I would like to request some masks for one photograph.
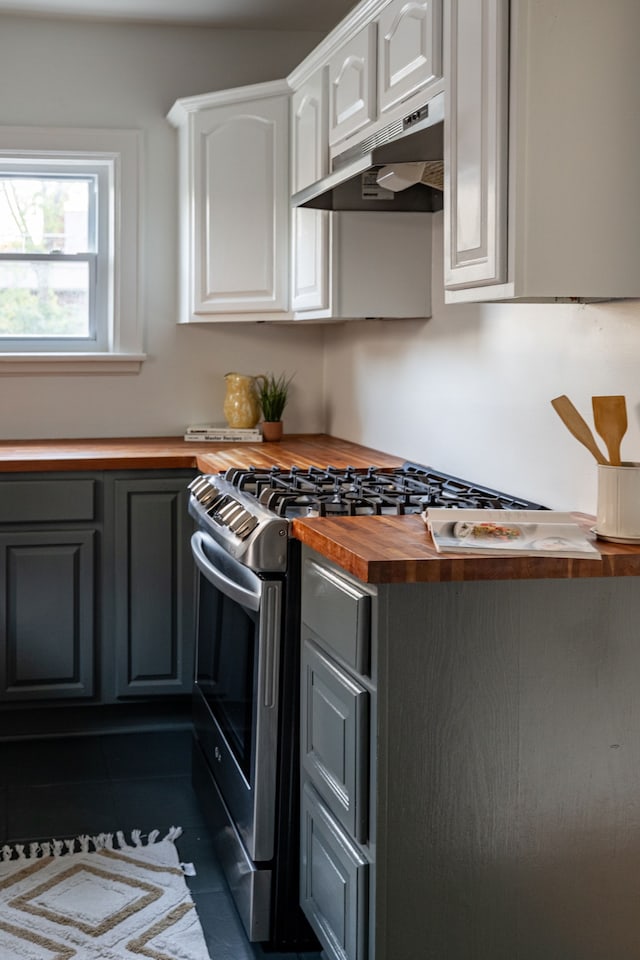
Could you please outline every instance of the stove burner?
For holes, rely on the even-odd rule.
[[[333,466],[285,469],[275,466],[265,470],[253,466],[245,470],[233,468],[224,473],[225,479],[248,495],[254,497],[269,511],[281,517],[316,516],[398,515],[422,513],[426,507],[438,507],[486,509],[546,509],[539,505],[496,491],[478,486],[420,465],[409,462],[398,468],[354,467],[337,468]]]

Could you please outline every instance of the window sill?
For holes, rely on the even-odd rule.
[[[10,353],[0,353],[0,375],[45,374],[134,374],[140,371],[142,363],[146,358],[146,354],[108,353]]]

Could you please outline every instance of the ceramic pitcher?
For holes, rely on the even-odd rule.
[[[225,375],[226,387],[226,393],[223,406],[223,411],[229,426],[238,429],[254,428],[260,419],[260,407],[258,398],[257,381],[258,377],[231,372]]]

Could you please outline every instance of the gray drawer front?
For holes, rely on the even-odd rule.
[[[306,783],[302,793],[301,817],[301,906],[330,960],[363,960],[367,957],[368,897],[369,865],[360,852],[344,833],[310,786]]]
[[[328,568],[307,557],[305,561],[302,594],[302,614],[304,622],[322,639],[324,645],[333,650],[338,656],[359,673],[368,675],[370,668],[370,621],[371,597],[366,593]]]
[[[368,818],[369,693],[346,673],[314,644],[308,640],[303,643],[302,659],[301,748],[303,769],[335,815],[354,838],[362,843],[367,840]]]
[[[12,480],[1,480],[0,485],[0,523],[20,523],[94,520],[95,514],[95,480],[91,478],[62,479]]]

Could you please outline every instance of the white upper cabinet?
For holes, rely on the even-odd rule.
[[[294,91],[291,97],[292,162],[291,191],[295,193],[307,186],[319,180],[329,172],[326,75],[326,69],[319,69],[298,89]]]
[[[278,81],[177,101],[168,117],[180,130],[181,323],[206,320],[279,319],[288,317],[289,187],[289,159],[288,148],[289,100],[287,83]]]
[[[370,22],[354,36],[345,42],[328,62],[329,78],[329,142],[334,156],[348,146],[345,142],[349,137],[352,143],[358,142],[356,135],[376,119],[376,25]]]
[[[330,214],[320,210],[292,208],[291,215],[291,305],[293,311],[328,311],[330,278]],[[321,67],[293,93],[291,99],[291,165],[292,169],[291,188],[294,193],[319,180],[329,172],[327,105],[327,69]]]
[[[378,107],[381,117],[442,78],[442,49],[441,0],[393,0],[383,10],[377,20],[378,54]]]
[[[291,86],[292,194],[298,192],[331,172],[333,160],[340,166],[341,155],[408,110],[417,95],[423,100],[435,77],[438,93],[442,89],[441,66],[441,0],[363,0],[349,17],[287,78]],[[431,317],[431,214],[357,209],[357,208],[332,211],[302,207],[292,209],[291,248],[291,308],[296,320],[375,318]],[[377,115],[377,89],[382,90],[381,65],[387,63],[387,114]],[[378,38],[385,45],[377,49]]]
[[[608,299],[640,297],[640,180],[637,169],[640,141],[637,38],[640,34],[640,3],[618,0],[605,4],[596,0],[451,0],[445,4],[445,302],[516,299],[525,300]]]
[[[445,285],[448,289],[506,282],[507,277],[507,254],[506,250],[508,90],[507,64],[508,48],[508,0],[448,0],[445,17],[446,53],[445,192]]]

